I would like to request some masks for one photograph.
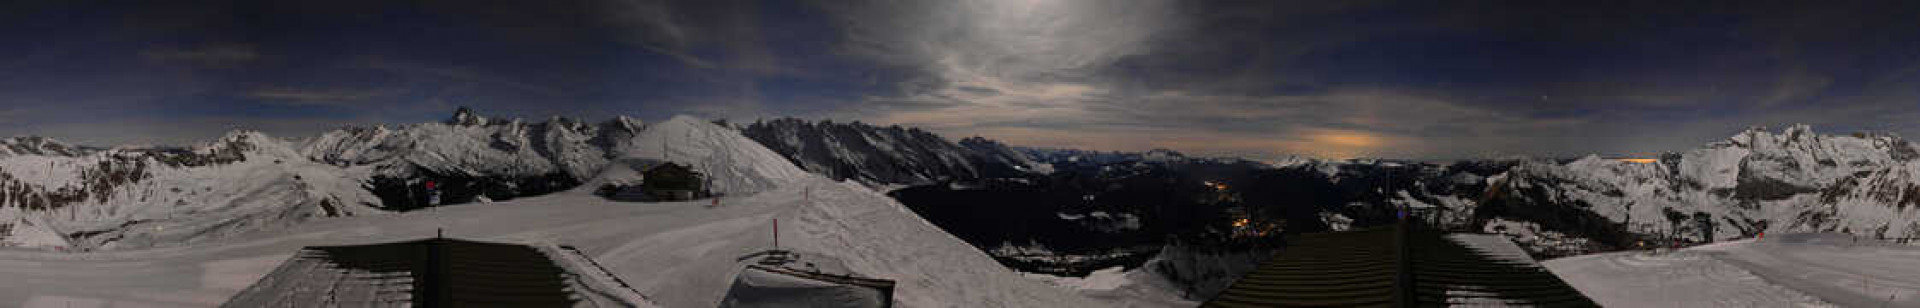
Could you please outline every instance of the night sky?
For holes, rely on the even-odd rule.
[[[1683,150],[1724,138],[1748,127],[1806,123],[1825,133],[1880,131],[1920,137],[1920,1],[1804,1],[1791,5],[1597,1],[1593,4],[1448,1],[1421,2],[1017,1],[640,1],[31,1],[0,4],[0,135],[42,135],[84,144],[191,144],[239,127],[299,138],[346,124],[397,124],[442,120],[458,106],[471,106],[485,114],[542,119],[555,115],[600,120],[619,113],[656,121],[679,113],[742,122],[781,116],[917,126],[954,138],[980,135],[1017,145],[1112,150],[1167,148],[1198,154],[1264,157],[1289,154],[1334,158],[1365,157],[1436,159],[1598,154],[1631,155]]]

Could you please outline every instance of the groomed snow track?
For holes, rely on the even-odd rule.
[[[1439,232],[1401,227],[1385,227],[1356,231],[1299,235],[1289,239],[1287,249],[1242,278],[1202,307],[1394,307],[1463,305],[1597,307],[1592,301],[1537,264],[1499,253],[1492,248],[1448,238]]]

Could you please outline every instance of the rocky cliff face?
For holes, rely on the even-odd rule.
[[[180,243],[240,233],[322,217],[361,215],[379,212],[371,207],[379,202],[359,187],[348,171],[304,160],[289,143],[257,132],[237,131],[216,140],[189,148],[121,148],[83,152],[47,151],[0,157],[0,231],[0,246],[57,247],[64,249],[85,249],[150,246],[160,243]]]
[[[99,150],[73,146],[45,138],[27,137],[0,140],[0,246],[82,249],[136,247],[191,242],[300,222],[310,218],[375,214],[429,207],[424,182],[436,182],[442,204],[508,199],[570,189],[598,174],[609,161],[628,151],[643,128],[639,121],[623,117],[596,124],[558,117],[542,122],[487,118],[463,108],[446,122],[417,124],[400,127],[346,127],[297,143],[249,131],[235,131],[219,139],[189,148],[127,147]]]
[[[1030,158],[999,143],[976,137],[956,143],[922,130],[895,126],[880,127],[859,123],[812,122],[788,118],[753,123],[743,128],[742,133],[785,157],[808,171],[839,179],[853,179],[874,184],[927,184],[945,181],[966,180],[1022,175],[1032,172],[1044,172],[1046,167],[1033,162]]]
[[[1515,167],[1494,190],[1501,208],[1534,213],[1525,217],[1550,225],[1581,225],[1594,230],[1605,228],[1652,237],[1670,237],[1694,241],[1715,240],[1752,236],[1764,231],[1830,231],[1881,237],[1920,237],[1920,186],[1916,186],[1916,171],[1920,171],[1916,146],[1895,136],[1870,134],[1820,135],[1803,125],[1790,127],[1776,133],[1752,128],[1728,139],[1684,152],[1669,154],[1654,163],[1635,163],[1590,157],[1562,164],[1534,162]],[[1591,213],[1605,222],[1572,223],[1562,213],[1577,211]]]
[[[1311,231],[1392,223],[1401,207],[1422,213],[1421,220],[1447,228],[1514,234],[1526,246],[1544,257],[1625,248],[1643,240],[1655,245],[1752,237],[1762,232],[1841,232],[1870,237],[1920,237],[1920,149],[1896,136],[1875,134],[1821,135],[1804,125],[1777,130],[1751,129],[1696,149],[1666,154],[1650,163],[1590,156],[1576,159],[1521,159],[1435,163],[1368,160],[1308,161],[1275,165],[1244,178],[1205,174],[1193,164],[1172,164],[1173,172],[1195,174],[1199,180],[1225,181],[1250,205],[1273,212],[1270,217],[1286,217],[1290,230]],[[1125,167],[1180,156],[1176,153],[1129,153],[1068,150],[1025,149],[1030,155],[1063,170],[1099,170],[1104,174],[1134,169]]]
[[[573,119],[554,117],[542,122],[487,118],[463,108],[445,122],[415,124],[398,128],[376,127],[352,127],[326,132],[306,143],[300,151],[303,156],[317,162],[363,171],[369,176],[366,180],[388,209],[404,210],[429,206],[424,187],[426,181],[433,181],[442,194],[441,202],[446,204],[471,202],[477,200],[500,200],[548,193],[571,188],[593,176],[619,154],[644,127],[638,120],[620,117],[601,123],[587,123]]]
[[[57,156],[80,156],[99,151],[99,149],[81,147],[68,144],[50,138],[28,136],[0,139],[0,157],[24,155]]]

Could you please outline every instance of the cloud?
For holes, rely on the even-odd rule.
[[[520,91],[556,96],[565,95],[568,91],[554,86],[531,82],[513,76],[491,73],[476,69],[458,66],[425,64],[417,62],[392,60],[381,57],[368,56],[359,58],[354,61],[354,67],[383,71],[407,77],[423,77],[442,80],[457,81],[469,84],[490,87],[502,87]]]
[[[1172,1],[1135,1],[1113,2],[1076,1],[883,1],[879,2],[834,2],[825,5],[846,25],[846,52],[901,65],[922,68],[939,79],[957,83],[1023,82],[1083,78],[1086,71],[1112,63],[1124,57],[1146,53],[1152,40],[1176,21]]]
[[[14,58],[60,60],[0,63],[17,77],[1,105],[44,107],[29,115],[0,106],[0,127],[23,130],[77,120],[129,121],[148,112],[216,124],[194,124],[197,130],[220,126],[208,116],[379,117],[383,121],[414,122],[443,116],[453,105],[471,105],[495,114],[545,116],[632,112],[662,118],[682,111],[711,117],[808,116],[918,126],[956,137],[980,135],[1022,144],[1124,151],[1166,147],[1201,154],[1272,155],[1280,152],[1332,157],[1381,156],[1434,158],[1672,151],[1719,139],[1750,125],[1813,123],[1823,129],[1917,131],[1920,60],[1909,52],[1920,28],[1907,26],[1915,12],[1913,3],[1725,7],[1711,4],[1665,6],[1453,3],[1010,0],[1012,1],[743,1],[561,0],[532,6],[521,2],[428,1],[235,5],[226,2],[129,8],[138,14],[92,14],[122,20],[132,29]],[[65,32],[47,37],[76,37],[114,20],[63,20]],[[368,14],[403,10],[420,14]]]
[[[209,141],[228,131],[244,129],[261,131],[276,137],[293,139],[313,137],[321,132],[347,125],[380,123],[369,120],[350,120],[317,118],[272,119],[255,117],[227,116],[161,117],[147,116],[95,120],[91,121],[54,123],[35,127],[35,134],[78,144],[107,147],[126,145],[150,145],[183,146]]]
[[[807,48],[803,46],[770,46],[766,32],[788,32],[797,30],[784,28],[794,26],[775,19],[787,14],[808,14],[800,7],[781,7],[782,3],[768,3],[740,0],[686,1],[640,0],[608,0],[596,5],[600,16],[597,21],[614,30],[614,40],[657,54],[669,57],[689,67],[704,69],[733,69],[765,74],[792,74],[800,72],[777,60],[777,48]]]
[[[197,46],[188,48],[170,47],[161,47],[143,50],[138,54],[143,58],[151,61],[167,63],[182,63],[204,67],[231,68],[253,62],[262,58],[253,45],[247,44],[209,44],[211,45]]]
[[[289,87],[264,87],[247,92],[245,96],[270,104],[297,106],[321,106],[360,107],[365,104],[368,99],[394,95],[394,91],[348,89],[309,89]]]
[[[1489,128],[1461,128],[1450,120],[1515,125],[1537,124],[1467,106],[1436,96],[1368,87],[1325,88],[1284,93],[1248,89],[1287,83],[1287,78],[1259,78],[1252,74],[1193,74],[1194,62],[1212,66],[1218,56],[1264,57],[1233,48],[1264,48],[1270,44],[1192,47],[1248,39],[1244,33],[1226,33],[1222,39],[1195,39],[1221,27],[1203,19],[1227,10],[1196,11],[1173,2],[1030,1],[1026,2],[912,2],[860,3],[830,8],[848,22],[846,52],[917,69],[919,76],[898,80],[901,95],[867,97],[862,108],[837,115],[874,122],[918,126],[953,135],[989,135],[1020,144],[1135,150],[1166,147],[1201,153],[1253,154],[1296,153],[1330,157],[1431,154],[1457,149],[1434,149],[1416,140],[1446,128],[1456,135],[1485,133]],[[1292,57],[1304,54],[1312,48],[1278,46]],[[1301,13],[1345,10],[1346,6],[1302,8]],[[1341,40],[1303,39],[1321,45]],[[1181,72],[1178,77],[1157,77],[1163,72]],[[1268,59],[1275,64],[1292,59]]]
[[[1375,2],[1222,4],[1151,1],[1052,1],[946,2],[825,2],[842,27],[840,53],[904,68],[914,74],[883,81],[895,84],[896,93],[868,95],[859,106],[831,115],[880,123],[919,126],[950,135],[985,135],[1021,144],[1127,150],[1167,147],[1193,152],[1265,155],[1287,153],[1331,157],[1367,156],[1441,158],[1667,151],[1693,147],[1755,124],[1834,122],[1869,112],[1821,110],[1812,106],[1858,104],[1884,114],[1912,114],[1912,102],[1896,103],[1901,95],[1851,88],[1855,79],[1896,80],[1913,75],[1897,60],[1884,73],[1835,71],[1829,60],[1859,58],[1859,51],[1829,55],[1836,50],[1807,48],[1817,33],[1845,34],[1856,39],[1911,31],[1812,26],[1773,31],[1734,19],[1716,19],[1708,6],[1683,6],[1666,15],[1613,6],[1522,5],[1493,8],[1468,5],[1384,5]],[[1774,14],[1740,9],[1729,14],[1763,19]],[[1871,23],[1894,20],[1877,13]]]
[[[676,14],[670,3],[651,0],[614,0],[605,2],[605,20],[623,32],[617,39],[643,48],[647,50],[674,58],[688,65],[701,68],[715,68],[715,64],[687,53],[686,49],[692,44],[692,36],[699,35],[681,25],[681,16]]]

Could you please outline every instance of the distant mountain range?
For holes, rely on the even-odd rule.
[[[1392,222],[1398,207],[1434,212],[1423,218],[1444,227],[1513,234],[1522,245],[1548,256],[1683,242],[1701,242],[1758,236],[1762,232],[1839,232],[1871,237],[1904,238],[1920,237],[1920,155],[1920,148],[1894,135],[1876,134],[1823,135],[1802,124],[1775,131],[1753,128],[1699,148],[1662,155],[1655,160],[1588,157],[1576,159],[1522,159],[1463,161],[1444,164],[1376,161],[1315,161],[1279,167],[1264,179],[1287,184],[1242,186],[1250,189],[1286,191],[1269,203],[1291,203],[1306,199],[1323,217],[1313,224],[1336,228]]]
[[[553,117],[541,122],[531,122],[518,119],[494,119],[478,115],[462,107],[449,119],[440,123],[423,123],[391,129],[386,127],[349,127],[325,132],[301,145],[301,155],[316,162],[362,171],[368,184],[387,209],[404,210],[426,206],[427,197],[417,191],[424,180],[434,180],[441,191],[443,203],[463,203],[481,200],[499,200],[546,193],[572,188],[596,174],[621,152],[633,146],[632,141],[645,125],[638,120],[622,116],[599,123],[590,123],[563,117]]]
[[[1288,228],[1305,232],[1391,222],[1398,207],[1437,209],[1431,219],[1444,227],[1507,231],[1532,241],[1531,248],[1574,252],[1620,248],[1635,241],[1729,239],[1770,231],[1832,231],[1883,237],[1920,237],[1920,148],[1893,135],[1821,135],[1802,125],[1775,132],[1755,128],[1697,149],[1664,155],[1651,163],[1591,157],[1571,160],[1516,159],[1433,163],[1296,159],[1280,162],[1191,157],[1167,149],[1133,153],[1013,147],[977,136],[954,141],[914,128],[783,118],[729,127],[806,171],[876,187],[945,184],[959,190],[1017,187],[1057,190],[1040,200],[1102,198],[1032,209],[1032,220],[1084,225],[1101,233],[1204,229],[1208,222],[1176,222],[1217,216],[1170,213],[1181,199],[1200,192],[1182,186],[1214,181],[1231,185],[1250,205],[1291,221]],[[378,214],[427,207],[423,182],[435,181],[446,204],[509,199],[571,189],[589,181],[622,155],[645,149],[671,158],[674,138],[648,137],[648,125],[624,116],[596,123],[556,117],[536,122],[485,117],[463,108],[445,121],[392,127],[344,127],[296,142],[244,130],[192,147],[83,147],[39,137],[0,138],[0,245],[73,249],[141,247],[203,240],[325,217]],[[1113,222],[1089,223],[1095,212]]]
[[[296,223],[317,217],[365,215],[379,212],[380,199],[362,188],[366,170],[339,168],[306,159],[292,143],[249,131],[236,131],[213,141],[187,148],[153,148],[141,147],[83,150],[44,139],[18,138],[9,140],[7,144],[32,144],[33,151],[15,151],[0,156],[0,246],[55,247],[62,249],[93,249],[190,242]]]
[[[86,148],[34,136],[0,140],[0,246],[53,247],[76,249],[139,247],[205,240],[324,217],[376,214],[429,206],[424,183],[433,180],[444,204],[507,199],[571,189],[598,173],[612,159],[625,152],[642,129],[641,122],[623,116],[598,124],[557,117],[543,122],[485,118],[463,107],[445,122],[416,124],[399,127],[345,127],[302,141],[283,140],[252,131],[236,131],[214,141],[187,148],[148,147]]]
[[[829,121],[813,122],[790,118],[754,122],[742,128],[742,133],[784,156],[806,170],[840,180],[856,180],[872,184],[922,185],[950,181],[970,181],[988,178],[1019,176],[1032,173],[1048,173],[1046,165],[1034,162],[1031,158],[998,142],[978,137],[962,139],[957,143],[920,129],[895,126],[879,127],[858,122],[838,123]]]
[[[1703,241],[1754,236],[1763,231],[1786,232],[1829,231],[1880,237],[1920,237],[1919,148],[1897,136],[1880,134],[1822,135],[1801,124],[1776,131],[1754,128],[1700,148],[1663,155],[1654,160],[1601,158],[1472,160],[1443,163],[1360,160],[1335,161],[1307,159],[1267,162],[1261,168],[1229,167],[1246,160],[1193,158],[1174,151],[1120,152],[1010,147],[975,137],[959,144],[991,144],[979,147],[955,147],[934,135],[913,129],[784,119],[747,126],[748,134],[812,172],[882,183],[914,185],[943,181],[965,182],[996,178],[1033,180],[1051,171],[1095,175],[1089,179],[1122,186],[1131,176],[1146,175],[1171,183],[1194,184],[1209,178],[1232,184],[1249,202],[1289,218],[1297,231],[1389,223],[1401,207],[1434,212],[1426,218],[1446,228],[1509,232],[1538,254],[1559,255],[1625,248],[1640,242]],[[974,203],[1026,204],[1021,201],[972,196]],[[987,168],[1026,170],[1022,173],[982,173]],[[998,160],[977,160],[987,151],[999,152]],[[1139,208],[1135,209],[1150,225],[1158,220]],[[1087,213],[1059,210],[1066,218]],[[1098,193],[1098,189],[1071,189],[1079,193]]]
[[[1667,154],[1652,162],[1633,162],[1592,156],[1566,163],[1528,161],[1491,180],[1492,187],[1475,210],[1519,220],[1537,222],[1554,230],[1612,241],[1611,245],[1626,245],[1625,240],[1604,235],[1621,231],[1642,238],[1675,238],[1697,241],[1756,236],[1762,232],[1841,232],[1872,237],[1920,237],[1920,148],[1892,134],[1821,135],[1804,125],[1794,125],[1775,133],[1759,128],[1749,129],[1724,140],[1683,152]]]

